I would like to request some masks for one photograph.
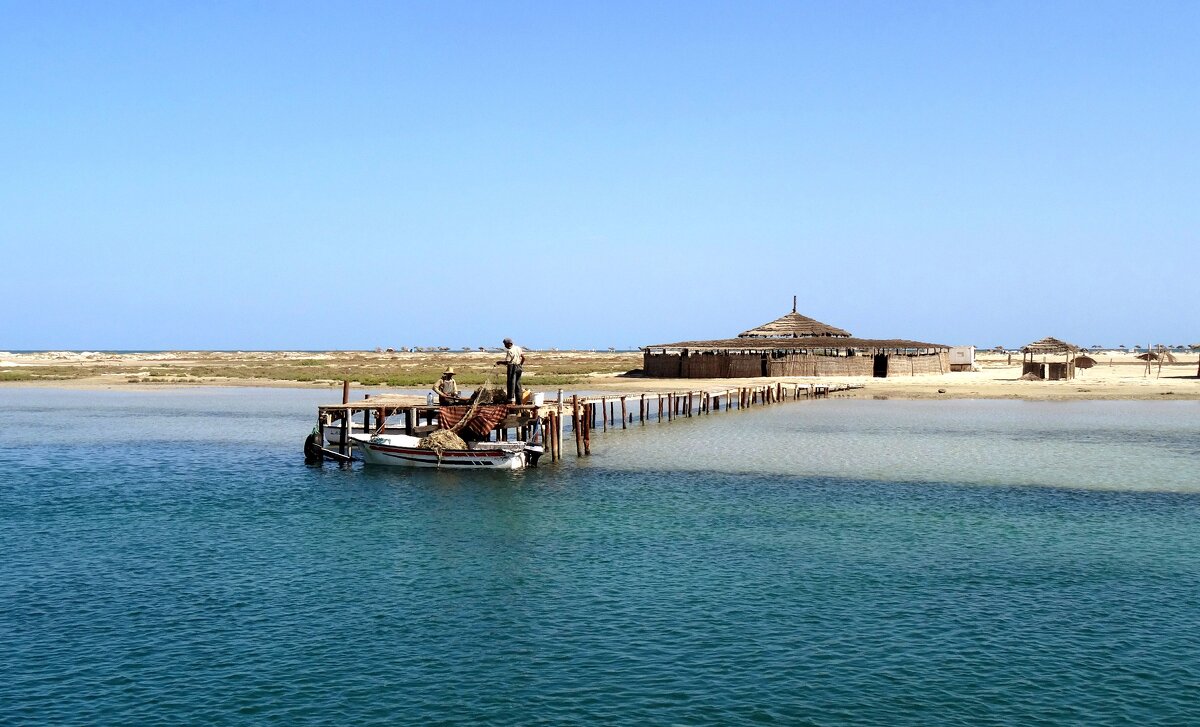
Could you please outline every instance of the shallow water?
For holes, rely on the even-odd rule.
[[[591,459],[509,475],[304,466],[298,450],[324,392],[277,390],[106,392],[0,389],[0,553],[0,724],[608,723],[969,724],[1184,724],[1200,722],[1200,527],[1200,405],[1188,402],[914,402],[831,400],[712,415],[597,436]]]

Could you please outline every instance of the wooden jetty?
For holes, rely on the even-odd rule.
[[[668,423],[676,419],[768,406],[790,401],[824,398],[834,393],[863,388],[862,384],[806,383],[775,381],[731,388],[640,393],[566,394],[559,388],[556,398],[544,400],[541,404],[508,405],[508,416],[490,432],[489,441],[536,440],[543,444],[551,461],[562,461],[564,433],[570,428],[578,458],[591,454],[593,432],[656,423]],[[406,434],[421,436],[435,430],[440,405],[428,403],[426,396],[381,394],[351,401],[349,382],[344,382],[342,403],[318,406],[317,427],[322,445],[326,442],[326,430],[341,429],[336,450],[326,450],[328,458],[347,462],[351,456],[349,437],[352,417],[360,412],[363,417],[363,431],[373,432],[402,427]]]

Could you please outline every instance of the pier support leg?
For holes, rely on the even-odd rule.
[[[343,412],[343,416],[341,424],[341,434],[339,446],[339,452],[344,455],[348,455],[349,445],[349,427],[351,420],[351,410],[347,407]]]
[[[572,424],[577,450],[577,456],[582,457],[583,455],[582,433],[581,429],[582,425],[580,408],[578,400],[578,395],[573,395],[572,400],[573,413]]]

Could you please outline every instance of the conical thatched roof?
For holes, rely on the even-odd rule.
[[[1064,354],[1079,351],[1079,347],[1073,344],[1065,342],[1053,337],[1047,337],[1038,341],[1028,344],[1022,348],[1022,352],[1026,353],[1043,354]]]
[[[850,337],[850,333],[842,329],[831,326],[793,311],[773,321],[740,333],[738,338],[796,338],[817,336],[840,337]]]

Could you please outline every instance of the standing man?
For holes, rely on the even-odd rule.
[[[506,352],[505,359],[497,361],[495,365],[507,365],[506,391],[508,403],[521,404],[523,392],[520,383],[525,356],[522,348],[514,344],[511,338],[504,338],[503,343]]]

